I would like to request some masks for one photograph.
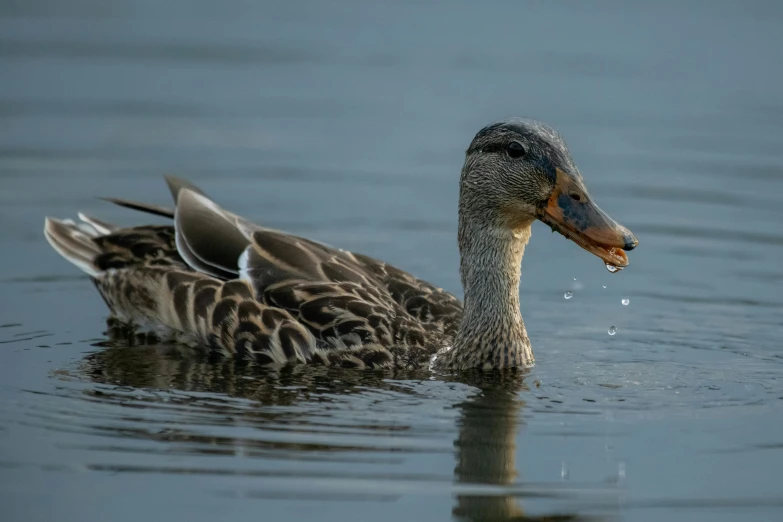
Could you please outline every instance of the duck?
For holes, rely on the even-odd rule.
[[[535,360],[520,309],[519,292],[522,258],[537,219],[599,258],[614,272],[629,265],[627,253],[639,244],[634,235],[595,205],[561,135],[544,122],[522,118],[509,118],[486,125],[475,136],[467,149],[459,181],[458,241],[463,299],[381,260],[259,225],[221,207],[197,186],[179,177],[165,176],[173,201],[173,208],[109,197],[111,203],[172,220],[173,224],[120,227],[79,212],[78,220],[45,218],[44,235],[54,250],[89,276],[108,307],[110,331],[151,335],[156,341],[197,347],[208,355],[263,366],[311,364],[364,369],[495,370],[531,367]]]

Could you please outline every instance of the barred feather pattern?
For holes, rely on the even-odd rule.
[[[207,347],[213,352],[262,364],[281,364],[310,362],[313,358],[314,336],[287,312],[264,305],[255,300],[250,284],[242,280],[223,281],[191,271],[153,266],[108,271],[105,276],[96,280],[96,285],[110,308],[121,319],[157,333],[162,339]]]
[[[262,365],[281,365],[306,363],[353,368],[385,368],[408,369],[426,368],[432,356],[456,334],[462,305],[454,296],[383,262],[240,221],[238,217],[230,225],[242,233],[236,246],[226,242],[218,253],[209,252],[178,230],[178,225],[143,226],[121,229],[81,215],[83,223],[47,219],[46,237],[61,254],[91,274],[96,286],[112,313],[109,332],[115,341],[136,339],[143,331],[146,340],[182,343],[206,350],[210,353]],[[180,196],[179,204],[200,204],[206,209],[211,201]],[[240,253],[234,267],[221,264],[227,252]],[[136,210],[145,210],[145,204],[126,202]],[[154,206],[154,213],[165,215],[168,210]],[[201,262],[206,264],[204,272],[192,266]],[[211,239],[219,243],[223,235]]]

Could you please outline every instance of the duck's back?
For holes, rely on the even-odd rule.
[[[220,208],[193,185],[176,178],[167,178],[176,206],[174,211],[151,205],[115,200],[121,205],[173,218],[174,226],[143,226],[123,229],[80,215],[82,223],[47,219],[45,234],[52,246],[67,259],[90,275],[112,312],[113,331],[127,336],[149,331],[162,339],[208,347],[211,352],[263,364],[316,363],[354,367],[382,367],[415,368],[427,365],[433,353],[452,341],[462,312],[461,303],[454,296],[385,263],[271,229],[258,226]]]

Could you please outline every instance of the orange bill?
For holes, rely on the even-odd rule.
[[[630,251],[638,245],[638,241],[630,231],[615,221],[594,204],[584,188],[580,180],[556,168],[557,178],[556,185],[546,205],[541,211],[539,219],[558,232],[600,258],[608,265],[620,268],[628,266],[628,258],[624,251]]]

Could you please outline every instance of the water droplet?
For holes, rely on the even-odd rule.
[[[610,273],[616,273],[623,269],[620,268],[620,267],[615,266],[608,263],[605,264],[605,265],[607,269]]]
[[[607,287],[607,285],[602,285],[603,289],[606,289]]]
[[[610,326],[609,331],[608,329],[608,334],[612,336],[616,334],[617,330],[618,329],[614,326]]]
[[[575,281],[577,281],[577,278],[575,277],[572,279]]]
[[[629,305],[630,301],[630,299],[628,298],[623,298],[621,301],[622,305],[627,306]]]
[[[570,291],[566,291],[564,295],[564,298],[567,299],[567,300],[572,298],[573,297],[573,293]]]
[[[618,479],[621,481],[625,480],[626,476],[626,466],[625,462],[619,462],[618,465]]]
[[[570,475],[569,469],[568,468],[565,462],[561,462],[561,479],[564,480],[568,480]]]

